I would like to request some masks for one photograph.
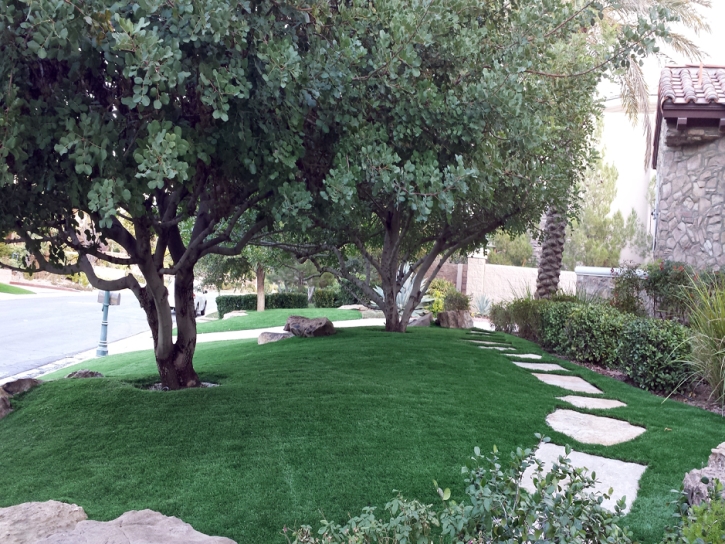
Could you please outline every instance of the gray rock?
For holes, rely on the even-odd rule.
[[[429,313],[422,316],[413,317],[409,320],[408,327],[429,327],[432,322],[432,315],[433,314]]]
[[[366,311],[370,309],[364,305],[360,304],[350,304],[348,305],[343,305],[338,308],[338,309],[343,310],[351,310]]]
[[[87,515],[82,508],[76,505],[51,500],[44,502],[31,502],[5,508],[0,508],[0,541],[4,544],[24,544],[35,543],[42,539],[58,533],[73,530],[78,523],[87,519]]]
[[[232,318],[239,317],[248,316],[247,312],[242,310],[237,310],[239,311],[235,311],[229,312],[225,314],[224,315],[222,319],[224,320]]]
[[[8,414],[12,411],[10,400],[10,395],[1,388],[0,389],[0,419],[4,418]],[[2,534],[0,531],[0,537]]]
[[[95,378],[97,377],[102,378],[105,376],[99,372],[86,369],[81,369],[71,373],[66,376],[66,378]]]
[[[385,318],[385,315],[383,311],[377,310],[365,310],[361,312],[361,317],[364,319],[380,319]]]
[[[725,484],[725,441],[711,451],[707,466],[699,470],[695,469],[686,474],[683,483],[685,492],[688,498],[690,504],[696,505],[707,499],[709,495],[708,489],[713,487],[713,480],[717,479]],[[707,480],[707,483],[702,482],[703,478]],[[725,492],[723,492],[723,498],[725,498]]]
[[[25,392],[33,388],[42,383],[41,381],[36,379],[30,378],[23,378],[4,384],[2,387],[3,390],[11,396],[21,393]]]
[[[460,310],[458,311],[445,311],[438,314],[437,322],[441,327],[446,328],[469,329],[474,327],[473,319],[468,311],[464,310]]]
[[[296,336],[301,337],[317,337],[333,335],[336,331],[331,321],[327,317],[313,318],[308,318],[300,316],[290,316],[287,321],[284,327],[285,331],[290,332]]]
[[[273,333],[275,332],[262,332],[258,337],[258,345],[261,345],[295,337],[291,332]]]
[[[36,544],[200,544],[237,544],[232,540],[224,537],[208,536],[197,531],[190,525],[177,518],[166,516],[151,510],[128,511],[116,519],[108,522],[89,521],[81,521],[71,530],[60,533],[38,540]]]

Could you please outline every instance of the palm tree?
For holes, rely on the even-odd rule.
[[[703,15],[697,11],[697,7],[710,8],[711,0],[620,0],[604,11],[605,17],[599,29],[610,28],[617,29],[633,23],[638,16],[644,15],[654,7],[664,7],[672,14],[679,18],[682,25],[698,34],[703,31],[708,31],[709,27]],[[546,215],[541,254],[538,267],[536,298],[550,298],[557,290],[561,268],[564,246],[566,226],[566,214],[556,207],[551,207]],[[649,91],[640,63],[631,62],[618,77],[623,108],[632,123],[636,125],[641,113],[643,130],[647,143],[646,151],[644,159],[645,165],[649,164],[652,151],[652,130]],[[668,45],[676,52],[694,60],[701,60],[702,54],[697,45],[681,33],[669,32]],[[657,52],[656,56],[661,59],[666,58],[665,54]],[[593,39],[603,39],[603,34],[595,35]]]

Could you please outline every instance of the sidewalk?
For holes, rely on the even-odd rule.
[[[0,380],[0,385],[20,378],[38,378],[64,368],[89,360],[97,358],[95,348],[71,357],[67,357],[31,370],[14,375]],[[211,342],[250,339],[256,339],[262,332],[283,332],[283,326],[267,328],[213,333],[197,334],[197,344]],[[153,349],[152,334],[148,331],[113,343],[108,344],[108,354],[112,355]],[[332,322],[336,328],[345,328],[375,326],[384,326],[386,320],[378,318],[338,321]],[[492,330],[490,322],[486,319],[475,319],[474,324],[479,328]]]

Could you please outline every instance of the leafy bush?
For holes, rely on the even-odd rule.
[[[633,314],[638,316],[642,316],[646,314],[642,293],[644,289],[644,273],[633,263],[625,263],[620,267],[619,272],[615,272],[613,276],[614,280],[614,285],[612,293],[611,305],[622,312]]]
[[[718,492],[722,492],[722,484],[717,480],[715,487],[716,492],[712,498],[708,501],[704,501],[700,505],[692,506],[688,514],[683,520],[682,531],[682,535],[688,543],[695,543],[702,542],[706,544],[715,543],[721,543],[725,542],[725,501],[720,496]]]
[[[472,544],[516,542],[566,542],[572,544],[603,542],[626,544],[631,542],[630,534],[617,524],[625,501],[619,501],[613,514],[602,507],[601,501],[609,496],[594,491],[594,479],[584,472],[573,467],[568,459],[561,457],[546,475],[530,449],[518,449],[506,459],[499,458],[496,448],[490,457],[484,457],[476,447],[475,454],[463,469],[466,499],[460,503],[450,500],[450,490],[436,489],[443,502],[438,508],[415,500],[410,501],[399,496],[386,505],[386,516],[377,518],[373,507],[364,508],[363,513],[350,519],[344,526],[323,519],[317,537],[310,526],[303,526],[293,531],[293,544],[319,544],[331,542],[350,544],[365,544],[369,543],[402,544],[464,543]],[[535,493],[530,493],[520,485],[523,474],[528,466],[536,466],[534,477]]]
[[[470,297],[455,290],[446,293],[444,300],[444,311],[470,311]]]
[[[670,261],[662,261],[650,264],[647,268],[647,277],[643,283],[644,289],[653,301],[654,316],[666,319],[673,319],[683,323],[687,323],[688,307],[686,296],[686,288],[690,286],[693,273],[687,264]]]
[[[254,311],[257,307],[257,294],[248,294],[246,295],[224,295],[217,297],[216,301],[220,319],[227,313],[240,310],[249,311]],[[265,295],[265,309],[280,309],[307,308],[308,304],[307,295],[303,293],[274,293]]]
[[[434,316],[443,311],[444,311],[444,301],[445,297],[449,292],[456,291],[455,284],[447,280],[440,278],[436,278],[431,282],[427,292],[428,295],[433,298],[431,310]]]
[[[339,306],[338,302],[339,298],[339,292],[334,289],[321,289],[317,288],[313,294],[312,301],[316,308],[335,308]]]
[[[368,306],[370,303],[369,297],[363,293],[363,291],[350,281],[343,279],[338,279],[339,288],[337,298],[337,306],[353,304],[361,304]]]
[[[684,327],[674,322],[647,318],[633,319],[623,327],[619,347],[619,356],[622,368],[638,387],[652,391],[670,393],[687,381],[688,369],[685,359],[689,354],[688,332]]]
[[[566,326],[570,316],[576,308],[582,305],[577,302],[551,302],[540,307],[540,327],[539,340],[541,344],[545,349],[564,354],[567,353],[569,345],[569,337],[566,330]]]
[[[579,361],[592,363],[611,368],[617,367],[619,362],[618,351],[619,339],[626,324],[635,317],[621,312],[616,309],[606,305],[592,304],[575,307],[567,321],[565,333],[568,337],[566,349],[566,354],[574,359]]]

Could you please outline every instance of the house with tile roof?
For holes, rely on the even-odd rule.
[[[659,102],[654,140],[653,165],[657,173],[657,189],[655,210],[654,257],[688,263],[698,269],[720,269],[725,267],[725,66],[688,66],[667,67],[662,70],[659,85]]]

